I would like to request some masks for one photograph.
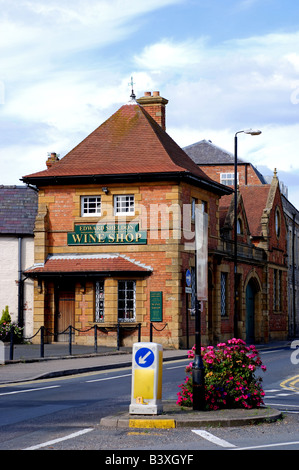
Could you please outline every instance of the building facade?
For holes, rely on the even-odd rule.
[[[23,181],[38,189],[38,209],[34,231],[34,263],[25,272],[26,277],[34,281],[34,333],[44,326],[51,333],[47,341],[62,341],[67,338],[63,334],[71,324],[75,329],[75,342],[83,344],[92,344],[95,325],[99,330],[99,344],[115,346],[117,331],[121,330],[121,344],[129,346],[139,338],[148,342],[154,325],[154,340],[169,348],[188,348],[193,345],[195,336],[196,259],[195,254],[195,208],[208,219],[207,240],[207,258],[204,265],[208,290],[201,303],[201,331],[203,344],[212,344],[229,339],[235,334],[234,304],[237,303],[237,336],[251,343],[267,342],[272,339],[285,339],[288,331],[288,306],[287,283],[288,275],[286,238],[287,231],[277,175],[269,185],[252,165],[240,161],[237,221],[234,217],[233,193],[229,179],[231,161],[226,153],[224,168],[202,164],[194,158],[194,145],[183,150],[167,135],[165,127],[165,109],[168,101],[157,92],[147,92],[144,96],[125,105],[60,160],[54,152],[48,159],[44,171],[22,177]],[[237,291],[234,291],[234,223],[237,227]],[[218,149],[204,141],[206,157]],[[187,271],[192,278],[191,287],[187,282]]]
[[[212,181],[166,133],[162,117],[167,100],[155,93],[152,97],[147,94],[142,105],[133,100],[122,107],[61,160],[53,153],[47,162],[47,169],[23,178],[23,182],[38,187],[38,210],[35,226],[35,257],[33,266],[25,272],[34,280],[34,332],[44,326],[55,335],[47,340],[65,340],[63,333],[71,324],[76,328],[75,341],[85,344],[93,341],[93,333],[90,327],[99,326],[100,344],[115,345],[117,327],[122,330],[122,345],[130,345],[137,340],[137,332],[140,331],[142,342],[150,339],[150,324],[155,324],[154,339],[171,348],[181,348],[194,341],[194,319],[191,296],[185,294],[185,272],[195,268],[193,210],[195,206],[209,215],[209,248],[216,248],[219,241],[218,205],[220,196],[231,193],[231,189]],[[207,307],[203,304],[202,317],[206,317]],[[204,320],[203,335],[207,334]]]
[[[288,301],[289,323],[289,338],[297,338],[299,334],[299,212],[288,200],[285,196],[282,196],[282,200],[287,227],[288,266]]]
[[[223,284],[225,276],[229,277],[230,286],[233,286],[234,254],[234,224],[237,223],[237,255],[238,279],[236,292],[238,316],[238,336],[245,338],[249,342],[262,342],[278,339],[286,339],[288,335],[289,312],[288,298],[290,294],[290,285],[288,281],[288,262],[287,225],[282,195],[279,182],[275,171],[271,183],[267,184],[265,179],[251,163],[238,159],[237,174],[239,191],[238,196],[237,218],[235,222],[234,199],[231,195],[220,198],[220,223],[221,237],[223,241],[223,256],[228,274],[222,274]],[[184,148],[187,154],[212,178],[229,186],[234,186],[234,156],[208,141],[204,140]],[[230,309],[232,309],[235,296],[232,291]]]
[[[32,189],[25,186],[0,186],[0,277],[1,281],[0,298],[0,317],[2,311],[8,306],[12,322],[16,323],[23,328],[23,336],[28,337],[32,336],[33,332],[33,280],[27,278],[23,275],[23,271],[32,266],[34,259],[34,233],[33,233],[38,202],[37,192]]]

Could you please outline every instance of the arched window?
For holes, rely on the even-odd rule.
[[[237,233],[238,235],[243,234],[243,223],[241,218],[238,218],[237,221]]]
[[[277,238],[281,237],[280,236],[281,226],[281,216],[280,212],[278,208],[276,208],[275,215],[275,230]]]

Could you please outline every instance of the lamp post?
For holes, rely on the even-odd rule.
[[[238,285],[237,280],[237,207],[238,193],[237,195],[238,183],[237,181],[238,177],[237,169],[238,163],[237,164],[238,152],[238,141],[237,134],[242,133],[248,134],[253,136],[262,134],[260,130],[249,129],[247,130],[243,130],[236,132],[235,136],[234,145],[234,337],[237,338],[238,336],[238,318],[237,299],[238,295],[237,290]]]

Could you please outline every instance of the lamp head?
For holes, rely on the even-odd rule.
[[[256,129],[250,129],[242,131],[246,134],[249,134],[254,136],[255,135],[260,135],[262,132],[260,130]]]

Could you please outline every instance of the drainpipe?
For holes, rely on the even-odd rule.
[[[293,303],[293,336],[296,337],[296,298],[295,279],[296,281],[295,272],[295,223],[296,213],[294,213],[293,216],[293,220],[292,241],[292,283],[293,287],[292,291],[293,297],[292,299]]]
[[[18,240],[18,326],[22,327],[24,326],[23,309],[24,300],[23,298],[24,288],[23,290],[22,269],[22,237],[19,237]]]

